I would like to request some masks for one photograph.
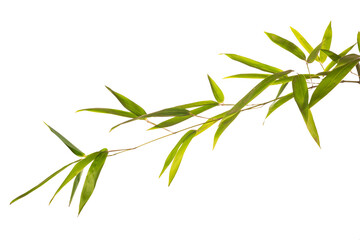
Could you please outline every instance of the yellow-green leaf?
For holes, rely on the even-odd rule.
[[[291,77],[284,76],[286,77],[282,77],[275,81],[270,85],[273,85],[284,84],[292,81],[295,76],[289,76]],[[305,79],[316,78],[320,78],[320,77],[314,74],[301,74],[307,78]]]
[[[235,119],[239,114],[241,112],[237,112],[232,115],[229,115],[223,118],[220,123],[216,132],[214,136],[213,146],[213,150],[214,149],[217,143],[219,138],[226,129]]]
[[[309,54],[313,51],[313,48],[307,41],[298,31],[291,27],[290,26],[291,30],[299,42]]]
[[[332,38],[332,34],[331,21],[325,31],[322,42],[323,42],[322,48],[326,50],[329,50],[331,45]],[[320,62],[323,63],[324,63],[327,57],[326,53],[320,52]]]
[[[310,109],[308,109],[308,118],[306,122],[306,127],[307,125],[308,130],[315,141],[318,145],[320,148],[320,142],[319,137],[315,124],[315,122],[314,122],[312,113]]]
[[[270,39],[272,41],[279,46],[290,52],[302,60],[306,61],[306,57],[303,51],[293,43],[281,37],[274,34],[265,32],[265,33]]]
[[[69,182],[81,172],[91,161],[93,161],[98,154],[98,152],[97,152],[90,154],[83,159],[78,162],[73,168],[65,179],[55,193],[49,203],[50,204],[61,189]]]
[[[176,153],[170,169],[169,180],[168,186],[169,185],[170,187],[171,182],[172,182],[177,172],[181,162],[184,154],[187,148],[191,141],[196,135],[196,131],[194,130],[189,130],[190,134],[184,140],[178,151]]]
[[[218,103],[212,100],[208,100],[206,101],[200,101],[186,104],[175,106],[178,108],[186,108],[184,109],[198,107],[208,105],[218,105]]]
[[[268,112],[265,118],[265,119],[273,112],[285,103],[289,101],[289,100],[293,98],[293,93],[290,93],[280,98],[272,104],[271,105],[269,108]]]
[[[357,43],[359,51],[360,53],[360,30],[357,35]]]
[[[309,107],[308,100],[309,99],[307,85],[305,77],[301,75],[297,75],[292,82],[292,86],[293,90],[294,98],[299,108],[301,113],[306,121],[307,118],[309,117],[307,116]]]
[[[178,142],[169,154],[165,161],[163,168],[159,176],[159,179],[161,176],[165,171],[169,165],[170,165],[174,158],[180,147],[190,134],[193,134],[191,130],[184,134],[183,136]]]
[[[360,60],[360,58],[358,58],[353,61],[346,64],[342,66],[336,68],[325,77],[316,88],[312,95],[309,105],[310,109],[313,106],[329,93],[332,89],[336,87],[341,81],[355,66]]]
[[[222,103],[224,100],[224,96],[222,91],[221,90],[212,78],[208,75],[207,75],[212,91],[215,98],[217,102]]]
[[[216,122],[220,120],[226,115],[227,111],[222,113],[221,113],[209,119],[198,128],[196,135],[198,135],[206,130],[216,123]]]
[[[86,111],[98,113],[110,114],[124,117],[133,118],[137,117],[138,116],[131,112],[121,111],[123,110],[121,110],[105,108],[86,108],[88,109],[83,109],[76,111],[78,112],[82,111]]]
[[[69,141],[54,129],[45,123],[51,131],[52,132],[69,148],[74,154],[80,157],[84,157],[86,155],[83,152],[76,147]]]
[[[137,116],[141,116],[146,114],[145,110],[142,108],[137,104],[126,97],[114,91],[108,87],[106,85],[106,87],[119,101],[126,109],[133,113]]]
[[[275,73],[278,72],[282,72],[282,70],[278,68],[273,67],[269,65],[265,64],[259,62],[242,56],[234,54],[223,54],[225,55],[233,60],[237,61],[254,68],[261,70],[265,72]]]
[[[61,168],[55,172],[45,179],[40,183],[31,189],[17,197],[10,202],[10,204],[14,203],[16,201],[26,196],[37,189],[43,185],[58,174],[59,173],[61,172],[69,166],[80,161],[81,160],[77,160],[75,161],[70,163]]]
[[[336,62],[342,57],[329,50],[321,49],[322,52],[326,54],[326,55],[332,59],[332,61]]]
[[[351,46],[346,49],[338,55],[340,58],[346,56],[346,54],[357,44],[355,44]],[[335,66],[338,60],[336,61],[331,61],[328,65],[324,70],[324,72],[326,72],[330,70],[333,66]]]
[[[108,150],[104,147],[99,153],[94,160],[89,169],[84,183],[80,199],[79,210],[79,214],[91,196],[94,190],[99,176],[106,159],[108,155]]]
[[[238,74],[226,77],[223,79],[234,78],[239,78],[256,79],[263,79],[271,75],[269,74],[261,74],[253,73],[249,73],[247,74]]]
[[[69,205],[70,206],[72,202],[74,196],[80,181],[82,174],[83,171],[81,171],[81,172],[77,174],[74,180],[73,185],[72,191],[70,196]]]

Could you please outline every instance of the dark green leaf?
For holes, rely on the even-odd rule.
[[[347,55],[346,54],[357,44],[355,44],[346,49],[337,56],[343,57]],[[331,62],[330,62],[328,66],[324,69],[325,72],[330,70],[332,67],[336,65],[337,61],[333,61]]]
[[[313,48],[307,41],[298,31],[291,27],[290,27],[292,32],[293,32],[295,36],[299,42],[309,54],[313,51]]]
[[[209,75],[207,75],[208,77],[209,82],[214,96],[217,102],[222,103],[224,101],[224,97],[223,93],[216,83],[215,82]]]
[[[318,57],[320,49],[321,49],[322,45],[322,43],[320,43],[310,54],[307,59],[307,62],[310,63],[314,62],[317,57]]]
[[[28,191],[22,194],[11,201],[10,204],[11,204],[20,199],[26,196],[37,189],[43,185],[58,174],[59,173],[65,169],[69,166],[80,161],[81,160],[77,160],[77,161],[72,162],[66,165],[55,172],[45,179],[40,183]]]
[[[137,116],[141,116],[146,114],[145,110],[135,103],[129,99],[122,95],[114,91],[108,87],[106,85],[106,87],[119,101],[126,109],[133,113]]]
[[[336,62],[342,57],[329,50],[321,49],[322,52],[326,54],[326,55],[332,59],[332,61]]]
[[[267,72],[274,73],[278,72],[282,72],[282,70],[256,61],[239,55],[233,54],[224,54],[233,60],[237,61],[254,68]]]
[[[269,107],[268,114],[267,112],[266,118],[273,112],[278,108],[288,101],[293,98],[293,93],[290,93],[280,98],[278,98],[280,99],[276,101]]]
[[[357,37],[357,43],[359,51],[360,53],[360,32],[358,32]]]
[[[329,50],[331,45],[332,38],[332,34],[331,21],[325,31],[322,42],[323,42],[322,49]],[[320,52],[320,62],[323,63],[324,63],[327,57],[326,53]]]
[[[69,202],[69,206],[70,206],[73,198],[77,189],[78,185],[80,181],[81,177],[83,171],[81,171],[81,172],[77,174],[74,180],[73,185],[73,186]]]
[[[316,88],[312,95],[309,105],[310,109],[313,106],[329,93],[332,89],[336,87],[341,81],[352,69],[360,60],[360,58],[353,61],[342,66],[336,68],[325,77]]]
[[[237,112],[237,113],[232,114],[234,115],[226,116],[226,117],[222,119],[214,136],[213,146],[213,150],[214,149],[218,140],[221,135],[225,130],[235,119],[239,114],[241,112]]]
[[[240,78],[257,79],[263,79],[271,75],[269,74],[261,74],[254,73],[250,74],[238,74],[226,77],[223,79],[234,78]]]
[[[299,48],[293,43],[281,37],[274,34],[265,32],[265,33],[270,39],[272,41],[276,44],[288,51],[290,52],[299,58],[306,61],[306,57],[302,50]]]
[[[169,165],[170,165],[174,158],[180,147],[188,136],[192,134],[192,130],[184,134],[183,136],[178,142],[169,154],[168,157],[167,157],[162,170],[159,176],[159,179],[161,176],[165,171]]]
[[[55,193],[49,203],[50,204],[53,200],[59,191],[69,182],[81,172],[91,161],[93,161],[98,154],[98,151],[87,156],[83,159],[78,162],[73,168],[65,179]]]
[[[194,130],[189,130],[190,134],[184,140],[178,151],[176,153],[170,169],[169,180],[168,186],[169,185],[170,187],[171,182],[172,182],[177,172],[181,162],[184,154],[187,148],[191,141],[196,135],[196,131]]]
[[[193,117],[193,115],[197,115],[218,105],[219,104],[215,102],[215,104],[211,105],[205,105],[201,107],[195,109],[191,111],[190,111],[192,115],[189,116],[182,116],[174,117],[165,121],[164,121],[149,129],[149,130],[154,129],[163,128],[175,125],[184,121],[192,117]]]
[[[104,147],[99,153],[94,160],[89,169],[84,183],[80,199],[79,210],[79,214],[91,196],[94,190],[99,176],[106,159],[108,155],[108,150]]]
[[[78,112],[83,111],[87,111],[99,113],[111,114],[124,117],[133,118],[137,117],[138,116],[133,113],[124,111],[115,109],[103,108],[90,108],[86,109],[82,109],[77,111]]]
[[[49,128],[51,131],[52,132],[64,143],[74,154],[80,157],[84,157],[86,155],[83,152],[76,147],[64,137],[54,129],[45,123]]]
[[[291,77],[284,76],[286,77],[282,77],[272,83],[271,85],[275,85],[287,83],[292,81],[295,76],[289,76]],[[314,78],[318,78],[320,77],[314,74],[301,74],[306,77],[306,79]]]

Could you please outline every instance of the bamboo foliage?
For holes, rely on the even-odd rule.
[[[141,147],[176,134],[185,132],[166,158],[159,177],[163,175],[169,167],[169,187],[180,169],[181,162],[190,159],[184,159],[185,153],[195,137],[218,123],[213,142],[213,148],[219,142],[219,138],[232,123],[247,110],[255,109],[269,104],[265,119],[289,101],[294,101],[304,121],[307,130],[316,143],[320,148],[320,138],[315,123],[312,108],[326,97],[341,83],[360,83],[360,31],[354,38],[355,44],[337,54],[337,50],[330,49],[333,35],[331,21],[315,45],[311,45],[296,29],[289,27],[300,45],[298,46],[291,41],[272,33],[265,32],[266,36],[275,44],[290,53],[289,57],[293,55],[302,64],[307,67],[308,72],[298,72],[292,69],[284,70],[238,54],[227,53],[223,55],[243,65],[255,69],[255,72],[247,72],[236,73],[223,78],[239,81],[245,79],[258,83],[243,96],[239,96],[239,100],[235,104],[225,103],[225,93],[220,89],[221,81],[216,81],[207,74],[207,79],[210,85],[213,100],[201,100],[174,106],[148,113],[138,104],[113,89],[106,87],[120,104],[121,109],[104,108],[100,107],[84,108],[78,111],[108,114],[120,119],[118,124],[111,129],[139,120],[143,121],[152,125],[149,129],[158,131],[166,130],[167,134],[134,147],[109,150],[106,148],[86,154],[79,149],[55,129],[47,125],[51,132],[60,139],[63,143],[78,159],[69,163],[53,173],[34,187],[10,201],[10,205],[33,192],[73,164],[73,167],[57,189],[50,201],[51,204],[55,197],[68,183],[72,181],[69,204],[73,201],[82,176],[85,176],[80,196],[78,213],[80,213],[93,194],[102,169],[106,164],[107,158],[129,151],[137,149]],[[276,96],[268,101],[256,104],[251,102],[269,88],[275,88],[277,92]],[[195,119],[207,119],[200,123],[183,128],[179,130],[174,129],[183,123]],[[211,116],[213,108],[221,108],[226,110]],[[357,76],[355,80],[344,79],[350,73]],[[312,71],[315,66],[321,67],[320,71]],[[153,123],[149,119],[161,120],[161,122]],[[323,65],[328,59],[329,63],[324,68]],[[211,115],[204,118],[203,114]],[[351,53],[355,48],[356,52]],[[305,52],[300,48],[304,48]],[[125,122],[122,118],[126,118]]]

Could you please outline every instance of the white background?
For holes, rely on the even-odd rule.
[[[236,239],[259,240],[268,239],[285,240],[360,239],[360,155],[359,151],[360,131],[360,86],[355,84],[342,84],[313,108],[313,115],[319,131],[322,149],[319,149],[308,133],[295,103],[291,101],[276,112],[262,125],[267,108],[242,113],[221,137],[213,152],[211,148],[215,126],[192,141],[171,187],[167,187],[168,171],[160,180],[158,176],[167,155],[181,136],[177,135],[128,153],[109,158],[104,166],[94,193],[78,218],[77,213],[80,188],[71,207],[67,206],[72,184],[64,188],[49,207],[48,202],[68,171],[62,173],[32,194],[10,206],[10,200],[35,185],[54,171],[77,158],[44,126],[43,120],[60,132],[84,152],[89,153],[105,147],[111,149],[131,147],[167,133],[161,130],[144,131],[151,126],[143,122],[132,123],[108,134],[110,127],[124,120],[114,116],[83,112],[74,114],[76,110],[89,107],[123,108],[105,88],[105,84],[135,101],[149,112],[189,102],[213,99],[206,75],[210,74],[224,91],[227,103],[234,103],[255,85],[259,80],[221,79],[229,75],[256,71],[217,54],[222,53],[237,53],[283,69],[295,69],[298,73],[306,70],[304,63],[272,43],[263,32],[272,32],[297,43],[289,28],[293,27],[303,34],[314,47],[318,44],[328,23],[332,20],[333,32],[332,50],[338,53],[354,43],[360,26],[358,1],[297,1],[73,1],[1,1],[0,7],[1,155],[0,239],[7,239]],[[253,102],[259,102],[274,97],[278,88],[274,86]],[[221,109],[202,114],[210,117]],[[311,68],[313,72],[321,71],[315,63]],[[198,119],[180,126],[202,122]],[[348,79],[356,80],[355,76],[348,75]]]

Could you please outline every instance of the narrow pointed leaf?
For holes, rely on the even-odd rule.
[[[308,118],[306,122],[306,127],[307,125],[308,130],[315,141],[318,145],[320,147],[321,147],[320,144],[319,136],[315,125],[315,122],[314,122],[312,113],[310,109],[308,109]]]
[[[108,87],[106,85],[106,87],[119,101],[126,109],[133,113],[137,116],[145,115],[146,114],[145,110],[135,103],[129,99],[122,95],[114,91]]]
[[[74,180],[73,185],[73,186],[69,202],[69,206],[71,205],[72,201],[78,186],[82,175],[83,170],[82,172],[81,170],[81,172],[77,174]]]
[[[173,107],[174,108],[169,108],[165,109],[155,112],[143,115],[126,121],[116,125],[117,126],[112,127],[110,131],[111,131],[120,126],[124,124],[129,123],[133,121],[143,119],[141,120],[151,117],[165,117],[182,116],[186,116],[191,115],[190,111],[186,110],[185,108]]]
[[[329,50],[331,45],[332,38],[332,34],[331,21],[325,31],[322,42],[323,42],[322,48],[326,50]],[[323,63],[324,63],[327,57],[327,56],[324,52],[320,52],[320,62]]]
[[[77,112],[86,111],[98,113],[110,114],[124,117],[133,118],[137,117],[138,116],[131,112],[121,111],[123,110],[121,110],[105,108],[89,108],[85,109],[82,109],[77,111]]]
[[[51,131],[52,132],[69,148],[74,154],[80,157],[84,157],[86,155],[83,152],[76,147],[69,141],[54,129],[45,123]]]
[[[239,78],[256,79],[263,79],[271,75],[269,74],[261,74],[254,73],[250,74],[238,74],[226,77],[223,79],[234,78]]]
[[[98,154],[98,152],[96,152],[91,154],[90,154],[83,159],[78,162],[73,168],[65,179],[55,193],[49,203],[50,204],[53,200],[55,197],[63,187],[80,173],[91,161],[93,161]]]
[[[285,89],[288,84],[289,83],[283,83],[279,89],[279,90],[275,98],[276,99],[278,99],[282,93]],[[265,120],[269,114],[270,108],[272,108],[272,106],[277,102],[275,101],[273,102],[272,103],[269,108],[267,116],[266,115]]]
[[[314,62],[317,57],[318,57],[320,50],[322,46],[322,43],[320,43],[310,54],[307,59],[307,62],[310,63]]]
[[[299,42],[309,54],[313,51],[313,48],[301,34],[295,29],[291,27],[290,26],[291,30]]]
[[[192,134],[192,131],[188,131],[188,132],[183,135],[183,136],[178,142],[169,154],[165,161],[163,168],[159,176],[159,179],[161,176],[165,171],[169,165],[170,165],[174,158],[180,147],[183,143],[185,139],[187,139],[188,136]]]
[[[360,32],[358,32],[357,37],[357,43],[359,51],[360,53]]]
[[[359,62],[356,66],[357,73],[358,75],[359,81],[360,83],[360,65]]]
[[[308,118],[307,114],[308,114],[309,105],[308,102],[309,98],[307,85],[305,77],[301,75],[297,75],[292,82],[292,88],[293,90],[294,98],[302,115],[305,120],[309,119]]]
[[[295,76],[290,76],[288,77],[282,77],[272,83],[271,85],[275,85],[288,83],[292,81],[293,80]],[[320,78],[320,77],[314,74],[302,74],[306,79],[315,78]]]
[[[329,50],[321,49],[322,52],[326,54],[326,55],[332,59],[332,61],[336,62],[342,57]]]
[[[70,163],[61,168],[55,172],[45,179],[40,183],[28,191],[22,194],[11,201],[10,204],[14,203],[16,201],[26,196],[37,189],[43,185],[58,174],[59,173],[66,169],[69,166],[80,161],[81,160],[77,160],[75,161]]]
[[[221,120],[227,113],[227,111],[222,113],[221,113],[209,119],[203,124],[201,125],[197,131],[196,135],[198,135],[203,132],[209,128],[217,122]]]
[[[354,54],[351,54],[347,55],[339,59],[339,61],[337,63],[336,68],[338,68],[342,66],[357,60],[360,59],[360,55]]]
[[[355,66],[360,60],[360,58],[359,58],[345,65],[336,68],[325,77],[316,88],[312,95],[309,105],[310,109],[313,106],[329,93],[332,89],[336,87],[341,81]]]
[[[337,56],[342,57],[346,56],[346,54],[357,44],[355,44],[346,49]],[[335,66],[338,61],[337,59],[337,61],[333,61],[328,64],[328,65],[324,70],[324,72],[326,72],[330,70],[333,66]]]
[[[106,159],[108,155],[108,151],[106,148],[101,150],[94,160],[89,169],[84,183],[80,199],[79,210],[79,214],[91,196],[94,190],[99,176]]]
[[[234,115],[226,116],[226,117],[222,119],[214,136],[213,146],[213,150],[214,149],[217,143],[219,138],[226,129],[235,119],[239,114],[241,112],[237,112],[237,113],[232,114]]]
[[[212,100],[209,100],[205,101],[200,101],[192,103],[175,106],[178,108],[186,108],[184,109],[190,108],[199,107],[207,105],[218,105],[218,103]]]
[[[267,72],[274,73],[278,72],[282,72],[282,70],[278,68],[273,67],[269,65],[261,63],[256,61],[239,55],[233,54],[224,54],[233,60],[237,61],[254,68]]]
[[[290,52],[302,60],[305,60],[306,62],[306,57],[303,51],[293,43],[281,37],[274,34],[265,32],[265,33],[270,39],[272,41],[279,46]]]
[[[224,101],[224,97],[223,93],[216,83],[215,82],[209,75],[207,75],[208,77],[209,82],[214,96],[217,102],[222,103]]]
[[[190,133],[183,142],[179,149],[175,155],[170,170],[168,187],[170,185],[174,178],[177,172],[181,162],[184,154],[187,148],[191,141],[196,135],[196,131],[194,130],[189,130]]]
[[[227,116],[232,115],[238,112],[255,98],[276,80],[292,72],[292,70],[288,70],[280,73],[276,73],[266,78],[258,84],[247,94],[228,111]]]
[[[281,106],[287,102],[291,99],[293,98],[293,93],[290,93],[280,98],[278,99],[280,100],[275,101],[269,108],[268,112],[265,118],[265,119],[269,117],[270,114],[272,113]]]
[[[191,115],[189,116],[182,116],[174,117],[165,121],[164,121],[149,129],[149,130],[154,129],[169,127],[175,125],[184,121],[188,119],[193,117],[193,115],[197,115],[214,107],[218,105],[219,104],[215,102],[215,104],[209,105],[205,105],[201,107],[191,110]]]

